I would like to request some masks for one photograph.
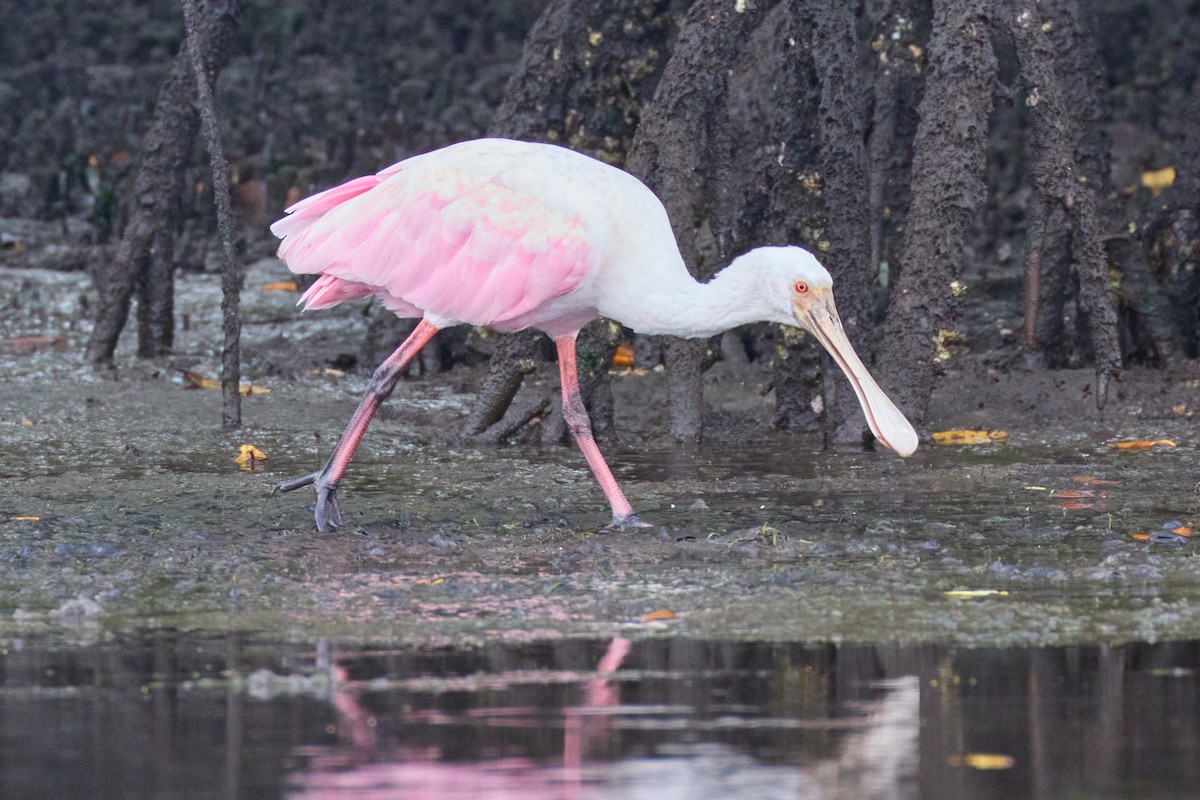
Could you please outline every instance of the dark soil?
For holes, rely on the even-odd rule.
[[[219,392],[185,388],[180,369],[215,373],[219,333],[217,277],[184,277],[177,300],[184,319],[175,357],[155,363],[137,360],[125,344],[114,376],[83,367],[81,305],[91,290],[80,274],[14,269],[1,289],[0,442],[7,493],[0,503],[0,610],[15,632],[69,626],[82,631],[147,622],[202,629],[257,629],[285,636],[436,641],[563,634],[605,634],[662,608],[679,615],[665,626],[695,636],[777,639],[949,641],[975,645],[1200,637],[1200,563],[1190,541],[1160,533],[1167,522],[1198,523],[1194,413],[1200,372],[1129,371],[1101,417],[1094,409],[1091,371],[1031,371],[997,362],[993,345],[1008,340],[1002,320],[979,314],[972,324],[990,357],[953,352],[932,404],[934,428],[985,427],[1009,431],[1004,444],[955,448],[924,446],[911,459],[862,451],[818,452],[818,435],[772,433],[769,375],[756,365],[717,364],[706,376],[706,441],[696,452],[682,453],[667,441],[661,372],[614,374],[620,446],[606,448],[615,473],[650,530],[599,534],[609,510],[579,455],[571,447],[468,447],[456,440],[483,368],[466,368],[403,383],[371,429],[341,489],[350,527],[330,535],[313,532],[310,496],[271,494],[275,483],[321,465],[366,381],[323,369],[355,346],[367,320],[356,307],[299,316],[291,294],[261,289],[284,273],[277,261],[263,261],[251,269],[245,295],[247,376],[271,392],[246,398],[242,431],[221,430]],[[1126,438],[1172,439],[1178,446],[1123,453],[1105,443]],[[241,471],[233,460],[243,443],[255,444],[269,456],[257,471]],[[522,391],[546,392],[556,380],[549,364]],[[1007,592],[964,599],[943,593],[961,589]]]

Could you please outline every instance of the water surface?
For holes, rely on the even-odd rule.
[[[559,639],[468,647],[308,646],[243,635],[215,636],[165,630],[127,630],[88,644],[52,636],[8,640],[0,657],[0,796],[18,798],[457,798],[981,798],[1193,798],[1200,775],[1200,646],[1195,642],[1027,649],[959,649],[937,646],[778,643],[663,638]]]

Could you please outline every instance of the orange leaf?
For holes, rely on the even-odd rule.
[[[263,285],[260,290],[267,291],[295,292],[299,290],[295,280],[280,280]]]
[[[673,620],[677,618],[676,614],[670,610],[662,609],[644,615],[639,619],[644,622],[663,621]]]
[[[0,353],[21,354],[32,352],[45,347],[60,345],[64,341],[62,337],[42,335],[29,335],[0,340]]]
[[[632,346],[625,344],[620,344],[617,349],[613,357],[613,365],[619,367],[632,367],[635,359],[635,352]]]
[[[1092,476],[1078,475],[1071,478],[1076,482],[1091,486],[1108,485],[1119,485],[1121,481],[1101,479]]]
[[[1129,440],[1113,442],[1109,442],[1109,447],[1122,450],[1148,450],[1158,446],[1168,447],[1173,448],[1178,446],[1174,441],[1166,439],[1161,439],[1153,440],[1143,439],[1141,440]]]
[[[1054,493],[1054,499],[1063,510],[1073,510],[1094,509],[1103,510],[1107,509],[1107,492],[1102,491],[1086,490],[1075,491],[1065,490]]]
[[[1150,537],[1150,533],[1132,533],[1131,536],[1134,539],[1140,541],[1147,541]]]

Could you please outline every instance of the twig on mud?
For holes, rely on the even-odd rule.
[[[534,420],[548,416],[550,405],[550,398],[544,398],[539,402],[535,404],[511,424],[495,434],[495,442],[502,442],[511,437]]]

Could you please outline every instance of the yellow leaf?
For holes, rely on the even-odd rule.
[[[1109,447],[1122,450],[1148,450],[1158,446],[1168,447],[1173,448],[1178,446],[1174,441],[1166,439],[1150,440],[1146,440],[1129,440],[1113,442],[1109,442]]]
[[[932,433],[933,443],[941,445],[961,445],[984,444],[1002,441],[1006,439],[1008,435],[1007,431],[993,430],[971,430],[957,429]]]
[[[960,756],[952,756],[947,760],[951,766],[963,766],[974,769],[983,770],[1000,770],[1012,768],[1015,764],[1015,759],[1011,756],[1003,754],[975,753],[970,753]]]
[[[1008,596],[1009,592],[1005,590],[985,589],[977,589],[975,590],[950,590],[942,592],[944,596],[957,599],[969,599],[993,596]]]
[[[261,462],[267,460],[267,454],[255,446],[248,444],[244,444],[240,446],[239,455],[235,457],[234,461],[239,464],[241,469],[247,471],[253,471],[261,467]]]
[[[1176,172],[1174,166],[1168,166],[1161,169],[1143,172],[1141,176],[1141,185],[1151,191],[1152,195],[1156,197],[1160,195],[1163,190],[1169,187],[1174,183],[1176,176]]]
[[[182,375],[188,387],[211,390],[219,390],[222,384],[219,380],[195,371],[183,370]],[[248,383],[240,383],[239,388],[239,394],[247,396],[270,393],[270,389],[265,387]]]
[[[662,609],[641,616],[640,620],[644,622],[663,621],[673,620],[678,617],[673,611]]]
[[[208,389],[220,389],[221,385],[219,381],[213,378],[191,370],[183,370],[182,375],[186,383],[193,388]]]
[[[264,291],[270,291],[293,292],[299,291],[295,280],[282,280],[265,284],[260,288]]]
[[[40,521],[41,517],[39,516],[16,516],[10,517],[10,521]]]

